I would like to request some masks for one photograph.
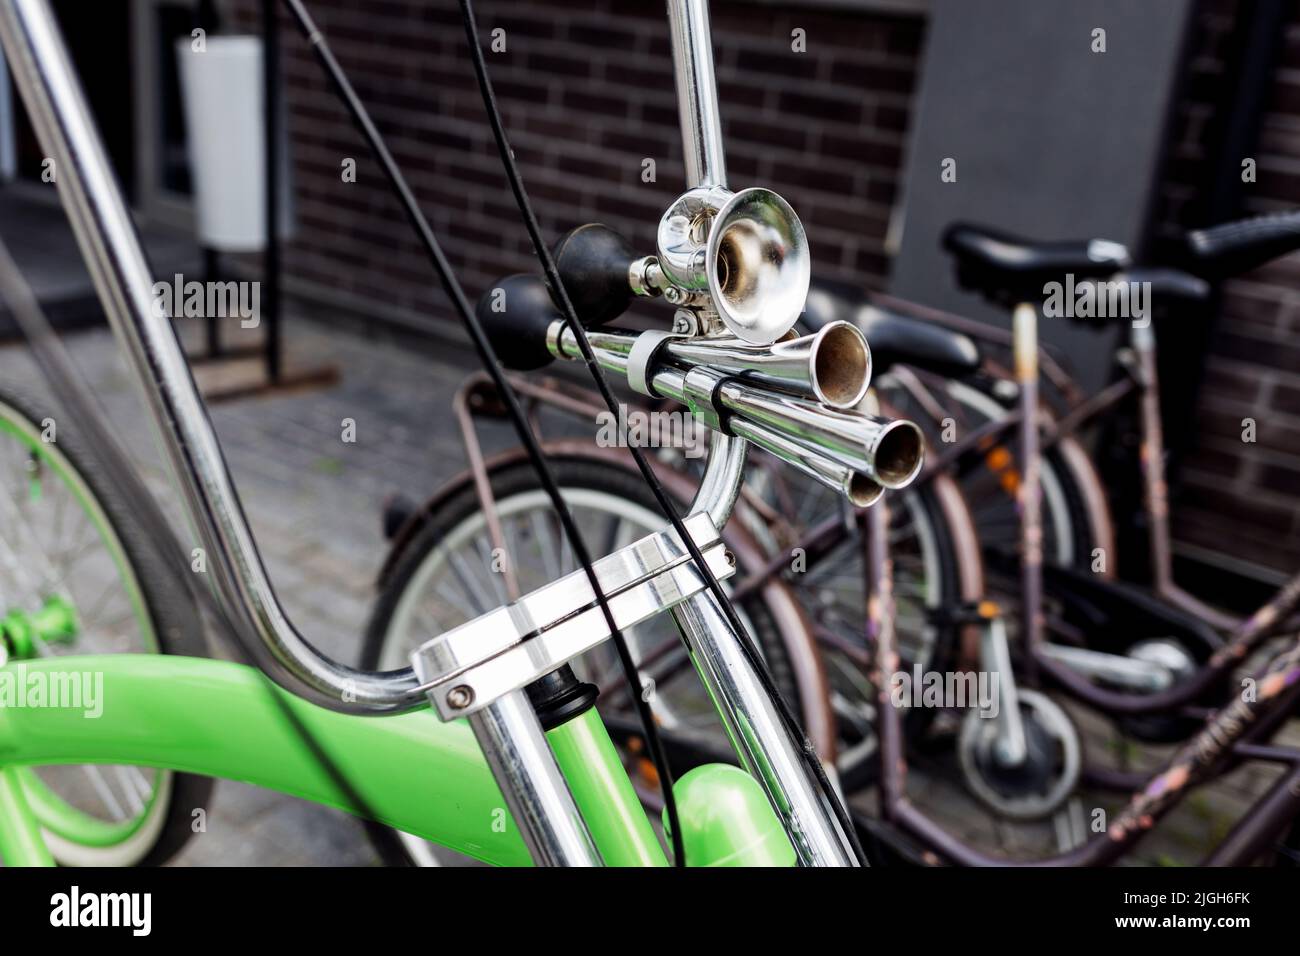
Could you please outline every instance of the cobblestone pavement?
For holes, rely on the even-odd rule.
[[[300,363],[338,362],[342,380],[332,388],[250,398],[212,406],[212,416],[272,577],[294,622],[329,654],[355,662],[372,597],[372,583],[386,550],[380,522],[381,501],[395,491],[418,500],[464,466],[464,455],[448,412],[451,393],[476,362],[453,348],[423,349],[294,320],[286,334]],[[207,832],[196,837],[176,861],[183,865],[370,865],[378,862],[358,822],[344,814],[236,783],[221,781],[210,809]],[[180,515],[135,392],[107,330],[70,335],[68,344],[105,405],[109,417],[170,514]],[[1158,864],[1195,862],[1273,774],[1269,771],[1241,770],[1214,787],[1198,792],[1143,848],[1137,861]],[[987,847],[1012,854],[1047,852],[1058,842],[1065,819],[1030,827],[995,824],[953,782],[952,768],[919,767],[910,777],[911,792],[952,830]],[[43,384],[23,348],[0,348],[0,378],[40,394]],[[1085,729],[1085,745],[1092,755],[1132,764],[1136,757],[1115,747],[1109,728],[1076,713]],[[1073,820],[1087,824],[1093,807],[1116,807],[1116,799],[1085,794],[1073,808]],[[484,438],[488,448],[509,443],[508,431],[495,427]],[[341,441],[342,421],[356,421],[356,443]]]

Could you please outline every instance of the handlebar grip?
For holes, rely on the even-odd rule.
[[[1187,246],[1196,264],[1197,272],[1211,272],[1219,276],[1229,276],[1243,273],[1290,252],[1300,249],[1300,211],[1290,211],[1247,218],[1192,232],[1187,235]]]
[[[1153,301],[1158,304],[1179,302],[1194,303],[1206,301],[1211,293],[1211,284],[1201,277],[1184,271],[1158,267],[1140,267],[1126,270],[1106,281],[1147,284],[1150,288]]]
[[[629,268],[637,254],[622,236],[609,227],[598,223],[590,223],[573,229],[560,240],[553,253],[559,274],[578,318],[586,328],[605,325],[626,311],[634,295],[629,283]]]
[[[547,347],[547,332],[553,321],[561,318],[542,279],[534,275],[515,274],[498,281],[479,300],[476,313],[495,352],[506,367],[516,371],[529,371],[544,367],[554,359]]]

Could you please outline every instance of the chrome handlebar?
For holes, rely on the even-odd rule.
[[[58,193],[111,324],[145,392],[152,421],[183,492],[186,515],[210,551],[223,602],[232,619],[263,642],[289,675],[292,690],[333,710],[368,713],[397,712],[428,705],[410,668],[382,674],[362,671],[334,661],[311,645],[292,624],[276,595],[257,548],[214,431],[169,316],[154,311],[153,279],[146,257],[48,3],[43,0],[13,0],[0,5],[0,39],[39,140],[54,162]]]

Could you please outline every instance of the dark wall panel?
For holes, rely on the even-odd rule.
[[[892,275],[891,291],[929,304],[1005,324],[1006,317],[956,287],[950,263],[937,244],[944,226],[957,219],[985,222],[1037,238],[1107,237],[1136,246],[1144,237],[1162,149],[1170,100],[1176,91],[1184,35],[1194,0],[1135,3],[1130,0],[934,0],[905,183],[907,191],[899,252]],[[1066,348],[1076,372],[1087,382],[1098,383],[1107,375],[1109,334],[1045,324],[1042,337]],[[948,156],[956,160],[957,182],[941,182],[941,163]],[[1106,53],[1092,52],[1095,28],[1106,30]]]

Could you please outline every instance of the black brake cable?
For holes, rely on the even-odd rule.
[[[415,197],[364,106],[301,0],[284,0],[329,79],[380,164],[407,217],[434,266],[443,287],[466,328],[483,365],[502,398],[516,432],[560,522],[563,531],[593,591],[615,645],[625,677],[633,692],[633,698],[663,793],[676,866],[685,866],[685,852],[668,763],[652,712],[626,641],[615,621],[593,567],[590,555],[520,404],[481,325]],[[701,560],[688,534],[682,534],[697,561]]]
[[[645,482],[652,492],[661,510],[678,534],[709,590],[719,603],[743,653],[767,694],[772,698],[787,729],[801,744],[801,755],[836,817],[860,864],[866,865],[866,858],[852,820],[827,776],[814,748],[774,680],[737,612],[679,516],[639,447],[629,443],[629,450]],[[579,320],[539,226],[509,144],[483,56],[472,0],[459,0],[473,64],[487,115],[491,124],[498,151],[536,255],[542,265],[548,285],[559,301],[563,318],[573,332],[585,365],[607,407],[617,418],[618,405],[603,371],[598,364],[584,328]]]

